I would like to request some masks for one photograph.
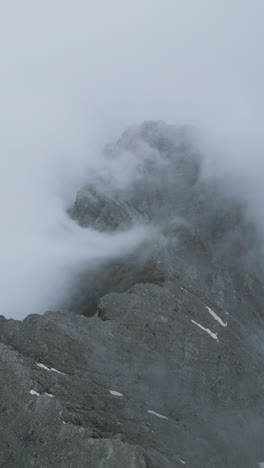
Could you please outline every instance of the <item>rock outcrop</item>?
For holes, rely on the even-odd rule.
[[[120,187],[105,178],[101,185],[84,187],[79,193],[70,214],[83,226],[93,226],[100,230],[112,230],[125,228],[137,222],[158,226],[159,233],[140,247],[134,255],[101,266],[92,273],[82,273],[71,301],[60,311],[46,312],[43,316],[31,315],[22,321],[0,319],[0,466],[5,467],[173,468],[185,466],[191,468],[259,468],[264,460],[264,447],[263,308],[264,297],[262,259],[257,233],[244,216],[242,204],[221,191],[221,186],[204,179],[201,173],[202,159],[194,150],[189,137],[189,130],[169,127],[161,123],[147,123],[125,133],[110,153],[134,155],[139,164],[134,167],[130,184]]]

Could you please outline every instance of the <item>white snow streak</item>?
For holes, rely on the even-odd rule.
[[[52,368],[50,368],[50,371],[55,372],[57,373],[65,376],[66,374],[62,372],[57,370],[58,369]]]
[[[40,393],[39,393],[34,390],[30,390],[30,393],[31,395],[40,396]],[[53,398],[54,396],[55,395],[51,394],[45,392],[44,395],[49,396],[47,397]]]
[[[160,418],[168,420],[168,419],[167,417],[155,412],[156,411],[150,410],[148,410],[148,413],[152,414]]]
[[[36,363],[37,366],[45,370],[50,371],[50,368],[47,367],[41,363]]]
[[[116,396],[123,397],[124,395],[123,394],[116,391],[110,390],[109,389],[110,394]]]
[[[37,366],[45,370],[55,372],[62,375],[66,375],[63,372],[59,371],[58,370],[54,368],[50,368],[41,363],[36,363]]]
[[[179,460],[184,466],[186,463],[186,461],[182,460],[184,459],[179,459]]]
[[[210,314],[215,320],[219,322],[222,327],[226,327],[227,325],[227,323],[222,320],[210,307],[206,306],[207,309]]]
[[[191,320],[192,322],[193,323],[201,329],[209,334],[211,337],[217,341],[218,341],[218,338],[216,333],[214,333],[209,329],[204,327],[200,324],[193,320]]]

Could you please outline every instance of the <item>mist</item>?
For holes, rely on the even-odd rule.
[[[0,313],[8,317],[21,318],[30,313],[43,313],[46,309],[54,307],[67,292],[71,279],[85,262],[86,266],[133,251],[148,236],[148,228],[141,225],[113,235],[80,228],[67,216],[66,211],[74,202],[76,191],[94,174],[105,173],[106,165],[103,148],[116,140],[128,126],[147,120],[163,120],[170,123],[193,125],[199,132],[201,149],[206,156],[204,177],[219,177],[227,180],[226,185],[245,200],[251,217],[264,233],[263,198],[263,103],[264,61],[262,52],[264,4],[256,0],[235,1],[189,0],[156,0],[96,2],[62,0],[41,2],[4,0],[0,7],[0,44],[1,64],[0,87],[0,186],[1,206],[0,265]],[[118,182],[129,183],[131,176],[122,166],[112,168]]]

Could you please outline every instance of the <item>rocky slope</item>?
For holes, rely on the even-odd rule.
[[[188,129],[180,129],[152,122],[126,131],[117,144],[108,150],[108,157],[134,161],[126,185],[118,184],[109,171],[97,185],[91,183],[79,191],[70,215],[83,226],[113,231],[139,223],[152,224],[155,233],[132,255],[82,273],[76,282],[72,297],[60,311],[28,316],[24,321],[0,319],[0,467],[11,467],[168,468],[176,467],[203,468],[259,468],[264,460],[263,300],[264,296],[261,248],[256,231],[245,218],[242,204],[227,194],[216,181],[205,179],[202,173],[203,158],[196,151]]]

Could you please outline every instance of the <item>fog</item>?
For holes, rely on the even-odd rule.
[[[0,183],[1,217],[0,252],[0,313],[9,317],[21,318],[30,313],[38,313],[55,306],[67,289],[70,280],[82,263],[111,258],[132,250],[145,238],[146,228],[140,226],[114,236],[81,229],[68,218],[65,210],[74,202],[75,192],[95,170],[99,173],[105,166],[102,148],[107,144],[116,140],[127,126],[149,119],[163,120],[175,124],[191,124],[199,130],[201,147],[208,157],[205,167],[205,176],[217,175],[233,181],[234,190],[246,199],[250,214],[261,229],[264,224],[262,209],[263,187],[263,104],[264,62],[262,50],[263,40],[264,3],[256,0],[184,0],[149,0],[73,1],[63,0],[39,2],[25,0],[2,0],[0,7],[0,47],[1,63],[0,86]]]

